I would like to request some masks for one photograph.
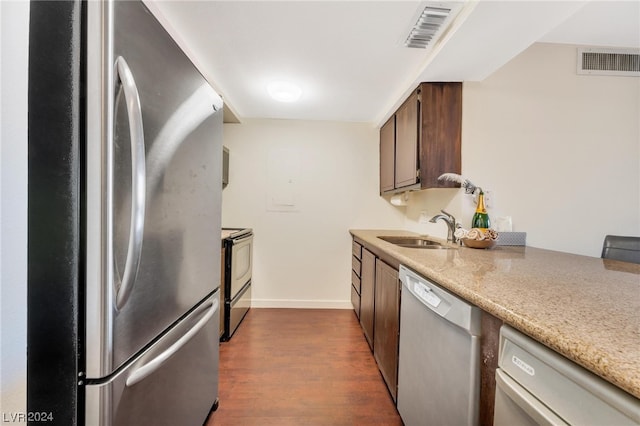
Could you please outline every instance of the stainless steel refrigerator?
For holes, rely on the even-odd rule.
[[[66,58],[77,74],[69,83],[69,105],[59,104],[61,110],[68,108],[72,121],[69,130],[78,142],[70,148],[69,186],[74,191],[72,232],[60,236],[61,247],[71,247],[68,260],[76,265],[73,284],[60,283],[60,290],[73,295],[67,301],[50,292],[55,308],[43,307],[40,325],[66,316],[75,328],[75,378],[78,387],[71,393],[78,425],[201,425],[218,403],[218,354],[222,164],[222,100],[141,1],[90,1],[86,2],[59,2],[62,8],[73,7],[68,24],[77,28]],[[43,383],[35,373],[39,367],[33,362],[30,383],[55,397],[55,383]],[[28,405],[41,411],[46,408],[36,402],[48,400],[32,391]],[[29,311],[36,312],[45,303],[29,300]],[[55,364],[35,348],[34,357]],[[33,73],[57,73],[55,60],[50,69]],[[33,4],[32,10],[58,6]],[[28,284],[36,291],[42,286],[34,280]],[[30,95],[30,103],[36,110],[37,97]],[[32,341],[38,342],[37,331],[33,325]],[[29,198],[39,199],[44,195],[30,192]],[[65,23],[51,26],[65,32]],[[33,152],[38,150],[37,139],[33,137]],[[58,130],[50,123],[52,139]],[[39,118],[35,112],[32,124],[35,128]],[[63,72],[59,85],[64,86],[66,77]],[[51,416],[61,421],[64,416],[55,413]],[[54,20],[56,9],[45,18]],[[69,340],[66,334],[60,333],[64,342]]]

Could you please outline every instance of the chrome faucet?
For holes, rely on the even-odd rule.
[[[457,224],[455,217],[449,213],[441,209],[442,214],[438,214],[430,219],[429,222],[434,223],[438,222],[436,220],[442,219],[446,223],[448,228],[447,241],[454,243],[458,243],[458,239],[455,236],[455,232],[457,228],[462,227],[458,222]]]

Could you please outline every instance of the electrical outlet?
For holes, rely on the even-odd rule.
[[[494,195],[493,191],[492,191],[488,190],[490,191],[485,191],[484,195],[485,207],[488,209],[493,207],[494,205]]]
[[[494,205],[495,195],[494,197],[494,192],[490,190],[485,190],[483,191],[484,195],[484,200],[485,208],[489,209],[493,207]],[[472,198],[472,202],[474,206],[477,205],[478,197],[479,192],[475,192],[477,193],[474,193]]]
[[[424,224],[428,223],[430,218],[427,212],[428,211],[421,211],[419,217],[419,222],[420,224]]]

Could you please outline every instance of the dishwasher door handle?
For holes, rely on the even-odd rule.
[[[426,278],[420,276],[413,272],[403,265],[400,265],[399,275],[406,290],[424,306],[429,310],[443,319],[448,322],[462,328],[471,335],[479,335],[481,331],[479,326],[480,322],[476,321],[480,315],[479,309],[468,302],[440,287]]]
[[[438,307],[443,300],[435,294],[430,287],[421,282],[416,281],[413,288],[416,295],[424,302],[430,305],[434,308],[438,308]]]
[[[431,287],[424,282],[408,275],[405,278],[405,285],[408,290],[426,306],[441,316],[444,316],[448,310],[442,308],[448,308],[448,306],[440,306],[443,301],[448,305],[448,303],[436,294]]]

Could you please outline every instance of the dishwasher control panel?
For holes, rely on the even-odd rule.
[[[410,292],[425,306],[441,317],[463,329],[468,330],[470,334],[476,335],[480,335],[480,310],[473,305],[461,298],[444,289],[435,283],[413,271],[404,265],[400,265],[399,272],[399,276],[404,288]]]
[[[428,286],[416,280],[413,284],[414,293],[425,302],[432,306],[436,308],[440,305],[441,299],[434,294]]]

